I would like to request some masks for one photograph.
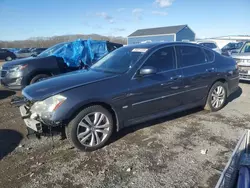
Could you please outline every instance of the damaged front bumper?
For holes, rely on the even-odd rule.
[[[38,116],[34,116],[34,113],[32,114],[28,105],[24,104],[20,106],[19,107],[20,112],[22,119],[23,119],[27,129],[28,134],[27,135],[28,137],[32,135],[34,135],[38,138],[41,138],[41,136],[51,136],[59,134],[61,134],[61,139],[66,139],[64,126],[63,126],[60,124],[54,124],[54,126],[51,125],[52,122],[48,120],[47,119],[48,123],[47,124],[42,120],[38,118],[36,117]]]
[[[31,112],[30,112],[28,107],[24,105],[20,106],[19,108],[22,118],[24,121],[27,127],[34,131],[34,132],[39,133],[43,133],[42,124],[42,123],[36,120],[31,118]]]

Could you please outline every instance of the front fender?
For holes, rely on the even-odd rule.
[[[98,98],[94,98],[94,99],[82,101],[79,101],[75,99],[67,99],[57,110],[54,114],[52,118],[52,121],[58,122],[62,122],[65,124],[69,123],[81,110],[88,106],[95,105],[102,105],[102,106],[110,108],[115,113],[116,119],[119,125],[120,120],[119,116],[118,109],[110,103],[110,101]]]

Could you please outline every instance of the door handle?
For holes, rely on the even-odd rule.
[[[206,69],[206,72],[215,72],[215,68],[209,68],[211,69]]]
[[[176,90],[180,88],[178,86],[174,86],[170,88],[174,90]]]
[[[176,76],[170,77],[170,80],[177,80],[183,77],[181,76],[183,75],[178,75]]]

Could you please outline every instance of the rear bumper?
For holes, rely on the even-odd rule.
[[[243,80],[250,81],[250,74],[246,74],[240,73],[240,80]]]
[[[250,78],[250,66],[246,64],[239,63],[238,65],[239,67],[240,80],[248,80],[249,82]]]

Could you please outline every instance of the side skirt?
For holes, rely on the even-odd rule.
[[[169,115],[186,110],[201,106],[203,106],[205,103],[205,101],[203,100],[196,103],[180,106],[176,108],[169,110],[165,111],[155,114],[145,116],[129,120],[125,122],[124,123],[124,127],[127,127],[136,124],[151,120],[155,119]]]

